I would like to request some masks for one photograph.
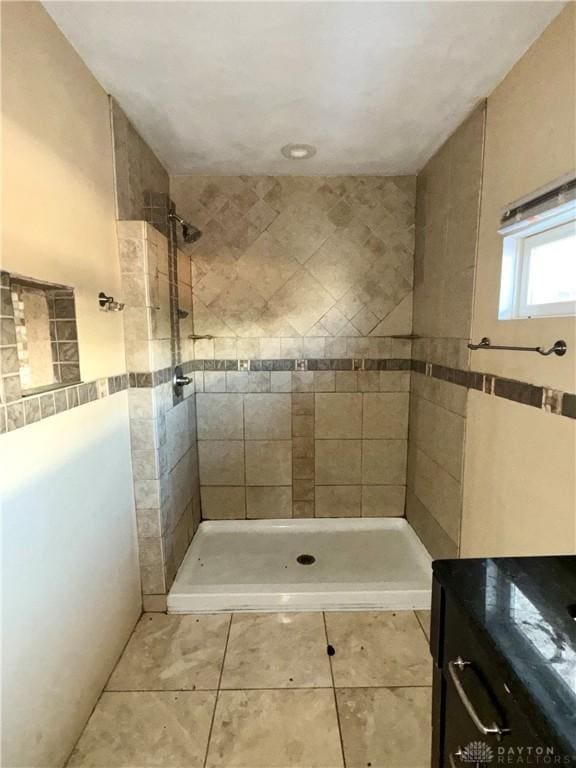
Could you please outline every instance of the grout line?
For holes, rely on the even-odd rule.
[[[216,694],[214,703],[214,707],[210,724],[206,746],[206,751],[203,764],[203,768],[206,768],[211,740],[215,717],[216,710],[218,702],[220,689],[223,673],[224,665],[226,657],[228,645],[234,613],[230,613],[230,619],[227,633],[218,682],[218,686],[216,690]]]
[[[244,686],[240,688],[222,688],[218,689],[214,688],[167,689],[163,688],[145,689],[121,689],[107,690],[102,692],[108,694],[125,693],[197,693],[218,692],[219,690],[223,692],[238,691],[304,691],[327,690],[342,690],[393,689],[416,688],[431,688],[433,684],[427,685],[420,685],[406,684],[404,685],[369,685],[353,686],[349,685],[343,686],[310,686],[306,687],[302,686],[270,687],[254,687]]]
[[[247,473],[246,428],[246,401],[244,393],[240,394],[242,406],[242,440],[243,472],[244,486],[243,490],[244,502],[244,519],[248,519]],[[198,482],[201,483],[201,479],[199,474]]]
[[[429,643],[429,638],[427,633],[418,614],[418,610],[414,610],[414,613],[417,621],[422,631],[423,632],[427,643]],[[425,610],[427,609],[423,609],[421,610]]]
[[[332,662],[332,657],[329,655],[329,663],[335,709],[336,712],[337,724],[338,729],[343,767],[346,768],[346,761],[341,724],[336,692]],[[323,610],[322,615],[322,619],[324,627],[326,644],[328,645],[329,643],[328,631],[325,612]]]

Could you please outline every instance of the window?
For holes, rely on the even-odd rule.
[[[576,315],[576,201],[571,194],[562,193],[553,195],[547,194],[533,199],[532,204],[528,203],[509,210],[505,215],[500,233],[503,237],[503,253],[500,294],[499,319],[526,319],[545,316]],[[541,203],[543,196],[549,199]]]

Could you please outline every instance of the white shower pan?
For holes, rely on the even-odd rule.
[[[340,518],[336,519],[302,519],[243,521],[210,521],[201,523],[178,572],[167,601],[168,613],[267,611],[376,610],[426,609],[430,607],[431,591],[431,558],[406,520],[397,518],[379,519]],[[302,565],[297,559],[302,555],[312,556],[314,562]]]

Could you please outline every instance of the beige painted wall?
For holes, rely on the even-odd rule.
[[[576,4],[568,2],[568,7],[554,20],[488,99],[483,183],[472,338],[487,336],[495,343],[518,345],[548,345],[563,337],[568,343],[570,352],[563,358],[514,353],[497,354],[479,350],[471,354],[471,368],[525,381],[543,384],[574,392],[576,371],[576,324],[573,318],[545,318],[499,321],[497,317],[502,243],[498,230],[502,211],[506,205],[566,173],[576,167],[576,43],[575,28]]]
[[[2,476],[3,658],[3,765],[54,768],[63,764],[89,714],[141,610],[131,474],[127,392],[123,392],[0,436]],[[111,141],[107,96],[38,2],[13,2],[2,6],[3,130],[3,268],[43,280],[76,286],[82,378],[92,379],[125,371],[121,316],[99,312],[96,294],[102,289],[119,297],[120,277],[115,230]]]
[[[462,537],[462,557],[572,553],[576,551],[576,533],[575,432],[573,419],[548,414],[544,411],[470,390],[468,406],[464,518]]]
[[[2,175],[3,197],[2,268],[41,280],[71,285],[75,287],[82,378],[88,380],[125,371],[121,315],[99,311],[97,296],[101,289],[120,298],[120,272],[116,241],[111,139],[107,95],[38,3],[3,3],[2,65],[3,161]]]
[[[576,86],[575,4],[570,2],[488,99],[484,173],[472,338],[488,336],[496,343],[522,345],[550,344],[560,337],[566,340],[570,350],[564,358],[545,358],[526,353],[472,352],[471,368],[573,392],[576,388],[575,318],[550,318],[529,320],[497,321],[501,250],[501,239],[497,232],[501,210],[507,204],[573,169],[576,164],[576,127],[574,105]],[[498,554],[576,551],[576,512],[574,489],[576,483],[575,426],[572,420],[536,411],[532,408],[472,393],[469,399],[465,472],[464,512],[461,544],[463,555]]]

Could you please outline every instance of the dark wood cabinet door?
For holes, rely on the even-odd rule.
[[[555,745],[547,742],[539,726],[528,717],[515,696],[512,684],[504,677],[492,651],[487,650],[475,635],[465,617],[447,595],[444,606],[444,623],[441,676],[442,682],[438,684],[443,692],[443,700],[441,705],[442,733],[439,737],[441,744],[434,768],[463,768],[467,766],[514,765],[526,765],[526,755],[539,750],[554,750]],[[467,710],[466,703],[472,708],[480,722],[488,726],[496,725],[504,731],[502,735],[482,733]],[[459,660],[467,663],[463,666],[454,663]],[[477,756],[476,762],[470,759],[473,753]]]

